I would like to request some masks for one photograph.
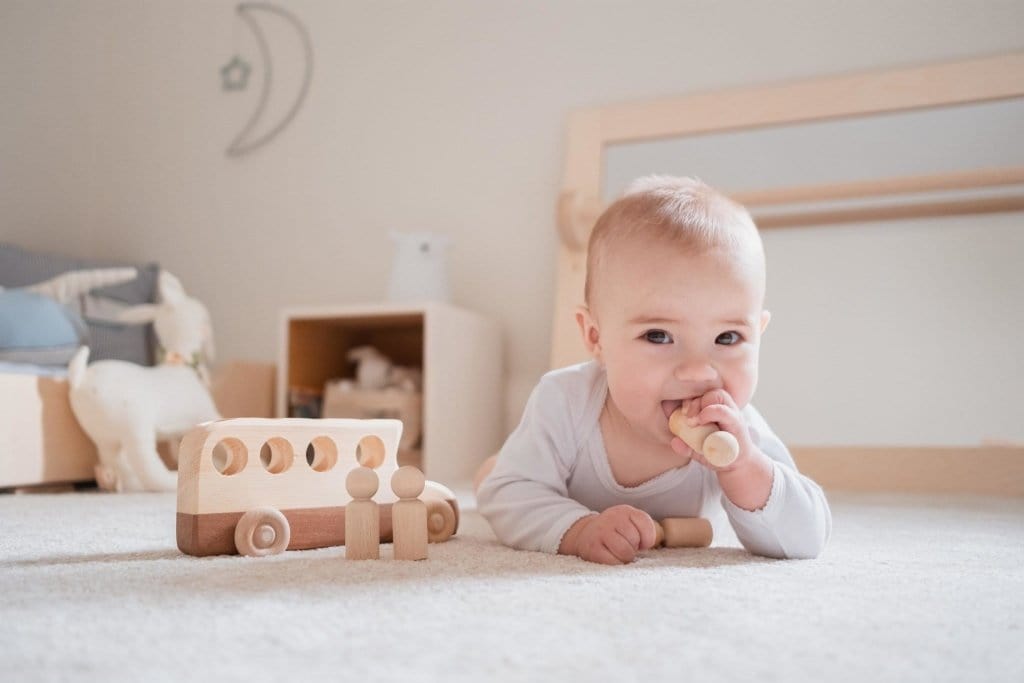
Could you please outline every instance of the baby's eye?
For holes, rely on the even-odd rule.
[[[670,334],[663,330],[650,330],[643,333],[643,338],[647,341],[653,344],[669,344],[673,341]]]
[[[729,331],[721,334],[716,338],[716,344],[727,345],[734,345],[740,343],[743,339],[742,335],[735,331]]]

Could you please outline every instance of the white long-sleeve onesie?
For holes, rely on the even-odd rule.
[[[541,380],[530,397],[520,424],[503,445],[494,468],[477,491],[479,508],[502,543],[515,548],[556,553],[566,531],[580,518],[619,504],[630,504],[655,518],[708,516],[712,506],[720,504],[743,547],[753,553],[776,558],[809,558],[819,556],[831,533],[831,515],[824,493],[816,483],[799,473],[788,450],[751,405],[743,409],[754,442],[773,462],[773,483],[766,506],[753,512],[735,506],[722,492],[715,473],[695,462],[670,470],[633,488],[619,485],[611,471],[598,421],[607,395],[606,374],[594,361],[549,372]]]

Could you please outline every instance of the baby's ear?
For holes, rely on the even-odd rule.
[[[583,340],[585,347],[590,354],[600,360],[600,354],[599,331],[591,313],[586,305],[577,306],[576,314],[576,318]]]
[[[768,310],[763,310],[761,316],[760,333],[763,334],[769,323],[771,318],[771,314]]]

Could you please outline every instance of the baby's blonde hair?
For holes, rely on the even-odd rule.
[[[644,239],[663,244],[671,244],[697,254],[716,249],[726,250],[751,263],[758,271],[758,278],[764,280],[764,251],[759,233],[748,211],[741,205],[697,178],[651,175],[636,179],[623,195],[606,209],[597,220],[589,238],[584,300],[590,304],[595,276],[608,250],[616,243]]]

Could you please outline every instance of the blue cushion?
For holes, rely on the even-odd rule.
[[[76,259],[53,254],[32,251],[10,244],[0,243],[0,287],[23,287],[39,283],[68,271],[131,265],[138,270],[139,276],[133,281],[91,291],[89,296],[102,298],[113,305],[130,305],[156,302],[159,266],[155,263],[137,265],[107,260]],[[151,325],[126,324],[104,318],[90,316],[86,310],[78,308],[89,330],[90,360],[119,359],[150,366],[154,363],[155,334]]]
[[[52,299],[42,295],[22,290],[0,290],[0,361],[27,363],[42,365],[66,365],[79,346],[88,342],[86,327],[81,318]]]

